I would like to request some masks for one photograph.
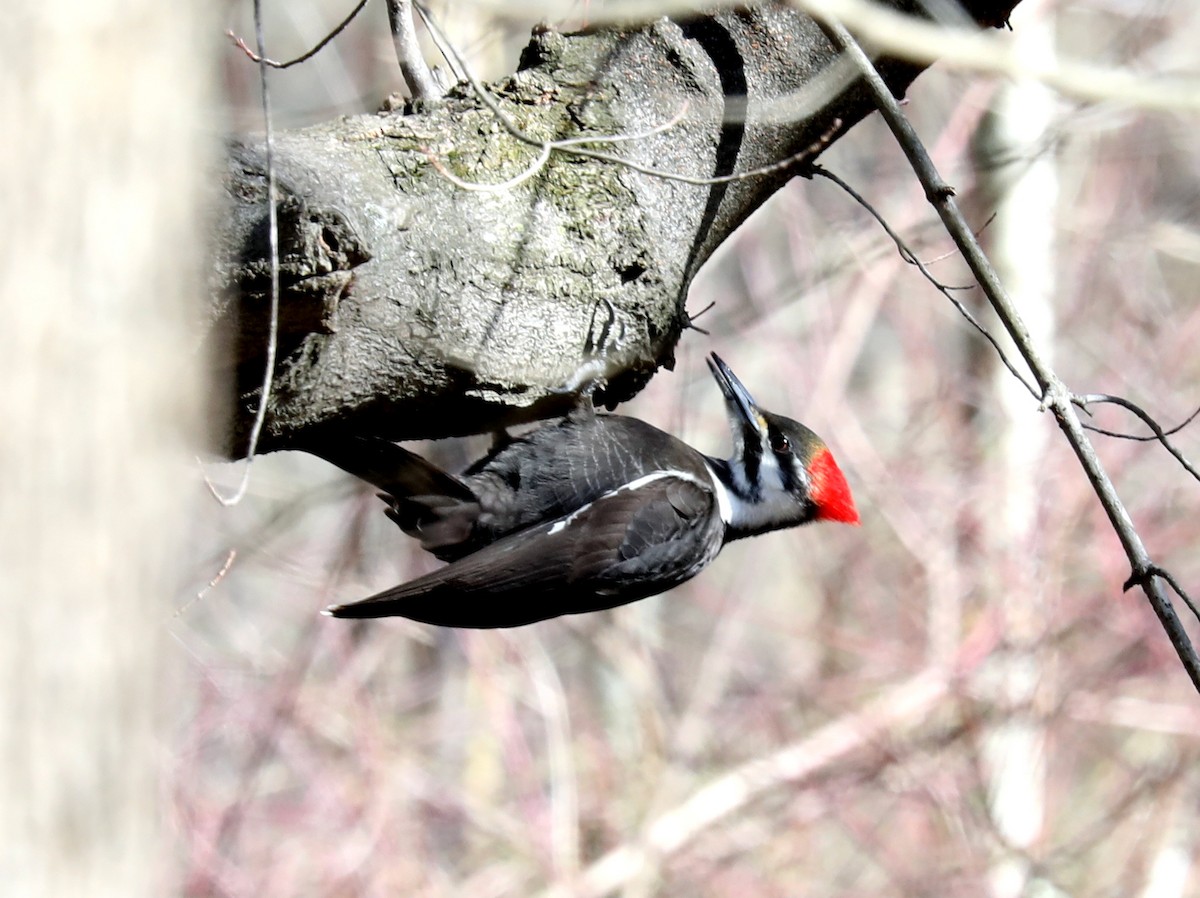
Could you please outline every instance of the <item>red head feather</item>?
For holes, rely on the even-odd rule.
[[[817,509],[816,519],[841,522],[857,526],[860,521],[848,483],[829,450],[823,446],[815,452],[809,467],[811,482],[810,496]]]

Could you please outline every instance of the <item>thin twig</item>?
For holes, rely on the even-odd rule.
[[[811,169],[811,175],[825,178],[836,184],[868,212],[879,224],[895,244],[902,259],[907,263],[916,267],[925,278],[954,305],[955,309],[990,343],[1007,369],[1030,393],[1034,398],[1040,398],[1040,393],[1018,370],[995,338],[952,293],[953,288],[938,280],[892,228],[883,216],[862,196],[840,177],[821,166],[815,164]]]
[[[214,577],[188,601],[174,612],[174,617],[178,617],[184,614],[196,603],[200,601],[225,578],[232,566],[237,556],[236,548],[230,550],[223,565]]]
[[[476,192],[503,192],[513,189],[532,177],[540,171],[551,157],[552,145],[547,142],[530,165],[515,176],[500,182],[488,183],[466,181],[453,174],[442,162],[432,150],[427,147],[421,148],[436,171],[459,189]]]
[[[1133,575],[1123,584],[1123,588],[1126,592],[1135,585],[1144,585],[1146,579],[1156,577],[1164,579],[1189,607],[1195,617],[1200,621],[1200,610],[1189,595],[1181,586],[1176,579],[1169,571],[1152,563],[1145,573],[1144,577],[1139,578]]]
[[[1159,439],[1158,435],[1140,435],[1108,430],[1097,426],[1085,425],[1088,429],[1100,434],[1129,441],[1140,442],[1151,442]],[[1083,394],[1075,397],[1078,404],[1090,415],[1090,410],[1086,407],[1088,403],[1107,401],[1111,398],[1106,394]],[[1200,414],[1200,406],[1185,419],[1181,423],[1170,428],[1163,429],[1163,434],[1170,436],[1179,433],[1194,421]]]
[[[686,327],[707,336],[711,332],[695,324],[699,318],[714,308],[716,304],[714,300],[694,314],[687,315]]]
[[[433,19],[432,14],[419,3],[413,3],[428,32],[454,77],[456,82],[461,82],[467,80],[466,74],[456,57],[453,47],[446,38],[444,33]]]
[[[254,18],[265,133],[265,158],[267,181],[268,240],[270,265],[270,315],[266,351],[265,368],[259,401],[249,438],[240,484],[232,496],[224,497],[206,476],[205,482],[213,496],[226,508],[238,504],[247,492],[251,468],[265,419],[273,381],[278,341],[278,327],[280,296],[279,239],[277,204],[277,190],[274,165],[274,137],[270,94],[267,74],[269,69],[265,49],[265,40],[262,25],[261,0],[254,0]]]
[[[924,261],[925,266],[931,266],[945,260],[946,259],[961,254],[956,247]],[[977,239],[981,236],[984,231],[996,220],[997,213],[993,212],[974,233]]]
[[[400,69],[411,96],[415,99],[433,99],[441,96],[441,91],[430,70],[421,50],[412,14],[412,0],[387,0],[389,23]]]
[[[539,172],[549,160],[553,151],[567,149],[588,143],[615,143],[643,139],[673,129],[686,115],[688,105],[686,100],[679,112],[669,120],[646,131],[634,134],[602,135],[584,136],[541,142],[538,156],[521,173],[502,182],[492,183],[467,182],[452,174],[429,148],[422,148],[435,168],[454,185],[466,190],[481,192],[503,192],[519,185]]]
[[[879,109],[947,229],[1034,376],[1042,393],[1042,407],[1050,409],[1086,474],[1125,551],[1132,568],[1131,583],[1141,585],[1195,688],[1200,692],[1200,658],[1162,586],[1162,571],[1153,563],[1129,515],[1099,459],[1075,411],[1072,393],[1041,355],[1015,307],[953,198],[954,191],[941,177],[912,126],[870,59],[840,21],[823,19],[823,26],[837,46],[855,63],[874,96]]]
[[[1170,430],[1164,430],[1155,419],[1136,404],[1122,397],[1105,394],[1084,394],[1073,397],[1076,404],[1086,411],[1089,404],[1098,403],[1115,404],[1131,412],[1146,424],[1153,432],[1153,436],[1142,436],[1110,431],[1085,423],[1084,428],[1109,436],[1134,441],[1158,441],[1195,479],[1200,480],[1200,473],[1195,466],[1168,438],[1190,424],[1200,413],[1200,407],[1183,422]]]
[[[267,58],[261,42],[259,42],[257,53],[249,48],[243,39],[238,36],[231,30],[226,31],[227,37],[253,61],[273,68],[282,69],[288,68],[308,60],[318,53],[343,31],[364,8],[370,0],[361,0],[358,4],[342,22],[313,47],[300,56],[286,62],[280,62]],[[256,35],[259,28],[256,18]]]

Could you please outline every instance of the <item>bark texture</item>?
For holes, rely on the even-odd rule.
[[[280,353],[261,449],[292,448],[336,430],[403,439],[479,432],[560,412],[594,383],[597,401],[610,406],[635,394],[659,366],[671,366],[676,342],[687,324],[686,291],[701,263],[770,195],[874,108],[815,21],[786,6],[767,6],[682,20],[662,19],[633,30],[603,29],[568,35],[544,29],[535,32],[516,73],[489,87],[504,113],[525,133],[538,140],[641,134],[638,138],[589,147],[634,163],[698,180],[738,174],[800,154],[792,166],[763,177],[716,184],[683,183],[606,160],[555,152],[530,177],[510,189],[477,192],[454,185],[445,173],[476,183],[502,183],[537,163],[540,149],[511,135],[467,84],[445,98],[375,115],[348,117],[277,137],[283,284]],[[212,336],[233,377],[232,415],[224,435],[232,455],[243,453],[261,382],[268,308],[264,160],[261,146],[245,142],[230,150],[228,180],[229,209],[220,232]],[[984,26],[1002,24],[1016,0],[974,1],[969,10]],[[912,65],[882,59],[880,65],[895,93],[902,94],[920,70]],[[649,134],[677,117],[677,125]]]

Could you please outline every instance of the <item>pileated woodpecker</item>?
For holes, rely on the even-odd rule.
[[[708,364],[725,397],[735,447],[730,460],[711,459],[680,440],[640,420],[581,409],[499,447],[457,477],[392,443],[360,438],[314,446],[310,450],[381,489],[389,518],[449,565],[366,599],[328,608],[326,614],[343,618],[403,617],[444,626],[482,628],[518,626],[561,615],[611,608],[661,593],[696,575],[732,540],[822,519],[857,524],[858,516],[847,482],[821,438],[799,422],[762,411],[726,364],[713,353]]]

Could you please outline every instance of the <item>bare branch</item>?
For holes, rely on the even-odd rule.
[[[400,69],[411,96],[416,99],[431,99],[439,97],[442,93],[425,60],[418,41],[412,13],[413,7],[412,0],[387,0],[389,23]]]
[[[1157,435],[1141,435],[1112,431],[1093,425],[1085,425],[1088,429],[1100,434],[1120,439],[1137,442],[1151,442],[1161,438]],[[1106,394],[1084,394],[1076,397],[1077,402],[1085,412],[1091,413],[1087,405],[1094,402],[1108,402],[1114,398]],[[1161,430],[1164,435],[1170,436],[1180,432],[1193,422],[1200,414],[1200,407],[1199,407],[1179,424],[1173,427]]]
[[[925,278],[954,305],[955,309],[991,344],[1010,373],[1036,398],[1040,397],[1039,393],[1016,368],[996,339],[952,293],[956,288],[944,284],[935,277],[875,208],[867,200],[840,177],[821,166],[813,165],[811,175],[825,178],[836,184],[869,213],[879,224],[896,245],[901,258],[907,263],[916,267]]]
[[[1123,546],[1133,570],[1129,583],[1141,585],[1195,688],[1200,692],[1200,658],[1161,584],[1162,577],[1150,557],[1128,513],[1095,452],[1076,413],[1072,393],[1035,346],[1019,314],[953,198],[954,190],[942,179],[914,129],[868,56],[840,22],[826,19],[824,24],[834,43],[856,63],[875,99],[880,111],[895,136],[943,222],[1036,379],[1042,393],[1042,407],[1050,409],[1085,472]]]
[[[1141,436],[1110,431],[1092,425],[1084,424],[1087,429],[1109,436],[1134,441],[1159,441],[1195,479],[1200,480],[1200,472],[1168,438],[1186,427],[1200,414],[1200,407],[1180,424],[1168,431],[1163,429],[1156,420],[1136,404],[1122,397],[1105,394],[1087,394],[1074,396],[1075,403],[1086,411],[1089,404],[1104,403],[1117,405],[1131,412],[1144,422],[1153,432],[1153,436]]]
[[[412,3],[423,22],[431,39],[437,47],[456,81],[461,82],[467,80],[467,76],[461,65],[461,58],[457,56],[453,47],[433,19],[431,13],[418,3]]]
[[[1186,591],[1180,585],[1174,576],[1168,571],[1152,563],[1142,576],[1132,575],[1123,585],[1123,589],[1127,591],[1135,585],[1145,586],[1148,581],[1154,578],[1160,578],[1166,581],[1187,605],[1195,617],[1200,621],[1200,610]]]
[[[936,256],[923,261],[925,265],[929,266],[945,260],[949,258],[960,254],[956,247]],[[977,238],[996,220],[997,213],[993,212],[975,232]]]
[[[1100,64],[1031,59],[1002,34],[981,32],[972,28],[964,13],[960,22],[934,22],[894,10],[866,0],[790,0],[791,4],[824,22],[847,22],[866,40],[889,55],[913,61],[937,62],[941,65],[1037,80],[1062,93],[1085,100],[1115,102],[1147,109],[1194,110],[1200,106],[1200,96],[1195,79],[1172,77],[1152,78]]]
[[[238,554],[236,549],[230,549],[222,566],[214,577],[187,602],[174,612],[174,616],[178,617],[184,614],[196,603],[204,599],[207,594],[222,582],[230,570]]]
[[[230,30],[226,31],[226,36],[253,61],[272,68],[285,69],[306,61],[314,56],[323,49],[346,28],[367,4],[368,0],[361,0],[344,20],[312,48],[294,59],[284,62],[280,62],[266,57],[262,43],[258,43],[258,52],[251,50],[243,39]]]
[[[226,507],[238,504],[245,495],[248,488],[250,472],[266,416],[274,375],[278,343],[278,330],[280,299],[280,275],[277,191],[274,163],[274,137],[271,101],[267,73],[269,68],[262,25],[261,0],[254,0],[254,19],[265,134],[265,151],[267,191],[268,240],[270,279],[270,310],[263,379],[258,404],[250,433],[241,480],[237,489],[230,497],[223,496],[206,476],[205,482],[215,499]]]
[[[690,329],[707,336],[710,332],[694,323],[702,316],[716,307],[716,301],[710,301],[707,305],[694,314],[688,314],[687,327]]]

